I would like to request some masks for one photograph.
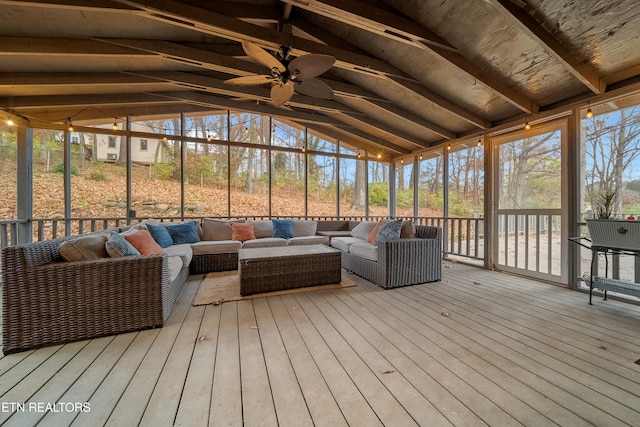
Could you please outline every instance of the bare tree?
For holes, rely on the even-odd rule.
[[[615,113],[595,119],[586,125],[585,152],[587,164],[592,166],[590,173],[586,173],[587,183],[592,203],[596,202],[595,197],[599,198],[608,195],[614,195],[612,202],[615,212],[619,212],[622,207],[622,192],[624,185],[623,179],[625,171],[640,155],[640,111],[635,107],[631,109],[616,111],[618,117],[613,117]]]

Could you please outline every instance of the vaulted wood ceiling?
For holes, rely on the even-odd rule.
[[[364,149],[382,151],[391,159],[460,138],[470,137],[562,107],[596,100],[612,91],[637,91],[640,75],[640,7],[635,0],[245,0],[230,1],[164,0],[88,0],[0,1],[0,116],[11,114],[36,126],[48,123],[61,123],[70,115],[76,120],[226,109],[259,112],[291,120]],[[249,60],[240,46],[245,39],[271,51],[289,45],[296,56],[318,52],[336,57],[335,66],[320,78],[334,90],[334,99],[326,100],[295,94],[287,109],[270,106],[268,86],[234,86],[223,83],[231,77],[264,74],[267,69]]]

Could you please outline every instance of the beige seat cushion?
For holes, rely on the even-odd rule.
[[[181,257],[177,255],[173,255],[168,257],[168,265],[169,281],[172,282],[174,281],[180,272],[183,267],[183,261]]]
[[[304,236],[296,237],[288,239],[288,246],[302,245],[329,244],[329,236],[319,236],[311,235],[309,236]]]
[[[193,256],[193,252],[190,244],[180,244],[178,245],[173,245],[163,249],[163,252],[167,254],[169,257],[174,256],[179,256],[182,260],[184,267],[188,267],[191,261]]]
[[[282,238],[266,237],[268,238],[258,238],[254,240],[248,240],[242,243],[242,248],[251,248],[272,247],[287,246],[287,240]]]
[[[242,246],[242,242],[232,240],[210,241],[204,241],[198,242],[191,245],[192,250],[194,255],[217,254],[222,253],[226,253],[237,252]]]
[[[372,244],[368,243],[355,243],[349,246],[349,252],[354,255],[377,262],[378,259],[377,254],[378,248]]]
[[[367,240],[354,237],[333,237],[331,241],[330,245],[335,248],[349,253],[349,246],[356,243],[366,243]]]

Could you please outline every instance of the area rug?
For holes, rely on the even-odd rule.
[[[212,304],[217,305],[224,302],[267,297],[272,296],[283,295],[332,289],[346,288],[356,286],[356,283],[343,270],[341,283],[306,287],[250,295],[248,296],[241,296],[237,271],[227,271],[223,272],[209,273],[203,278],[192,304],[196,306]]]

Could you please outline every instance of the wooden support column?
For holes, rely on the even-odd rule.
[[[64,136],[64,175],[63,179],[64,183],[64,210],[65,232],[65,236],[71,236],[71,219],[72,214],[71,203],[71,131],[65,131]]]
[[[32,242],[33,220],[33,129],[20,124],[17,129],[17,202],[17,218],[21,221],[18,225],[17,232],[17,238],[15,243],[19,244]]]

